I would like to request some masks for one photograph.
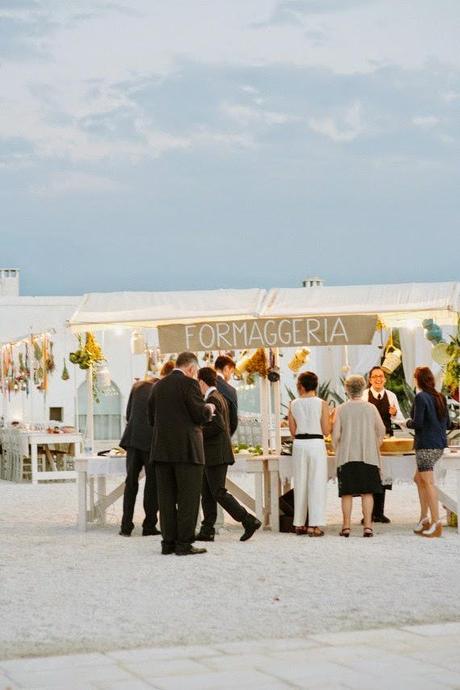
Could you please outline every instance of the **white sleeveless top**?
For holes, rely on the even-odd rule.
[[[297,427],[296,434],[322,434],[321,424],[322,404],[322,398],[314,397],[295,398],[291,403],[291,413],[295,420]]]

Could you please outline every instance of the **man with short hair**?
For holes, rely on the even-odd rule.
[[[159,535],[160,531],[157,528],[158,501],[155,474],[153,469],[149,462],[149,453],[151,445],[153,429],[148,420],[147,411],[149,396],[158,379],[152,378],[135,382],[131,390],[127,406],[126,415],[127,424],[119,445],[126,450],[126,463],[127,475],[125,483],[123,502],[123,514],[119,534],[126,537],[130,537],[134,528],[133,517],[136,498],[138,491],[139,477],[141,470],[145,468],[144,506],[145,518],[142,527],[142,536],[149,536]]]
[[[195,528],[198,516],[204,461],[202,425],[209,421],[214,411],[214,405],[205,403],[196,379],[198,368],[198,362],[195,353],[183,352],[178,356],[174,370],[155,385],[150,396],[148,409],[150,422],[153,427],[153,433],[150,460],[154,464],[157,482],[161,520],[162,544],[162,554],[190,555],[205,553],[207,549],[199,549],[192,546],[195,536]]]
[[[364,392],[363,399],[372,404],[376,407],[385,426],[387,436],[393,436],[392,421],[398,424],[406,424],[401,411],[397,397],[392,391],[385,389],[385,373],[380,366],[374,366],[370,371],[368,377],[369,386]],[[390,483],[383,486],[383,492],[378,494],[374,494],[373,522],[390,523],[390,519],[384,514],[385,498],[385,490],[392,488]]]
[[[214,541],[218,502],[235,521],[242,523],[244,532],[239,541],[247,541],[261,526],[261,522],[248,512],[227,490],[225,484],[228,466],[234,463],[230,434],[230,429],[228,407],[224,398],[217,390],[217,375],[214,369],[210,367],[203,367],[198,372],[198,381],[206,402],[211,402],[215,407],[215,412],[211,421],[204,425],[203,431],[205,458],[205,466],[202,489],[202,499],[203,519],[200,531],[196,537],[197,541]]]
[[[233,436],[236,431],[238,424],[238,402],[237,393],[235,389],[229,382],[235,370],[235,364],[231,357],[224,355],[219,355],[213,364],[217,374],[217,389],[220,394],[224,396],[228,405],[230,429],[230,436]]]

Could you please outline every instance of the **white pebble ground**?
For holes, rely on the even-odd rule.
[[[160,555],[160,538],[140,536],[139,527],[130,539],[117,536],[121,502],[112,507],[107,527],[91,527],[84,536],[76,530],[77,487],[72,484],[29,485],[0,482],[0,658],[101,651],[140,647],[200,644],[253,639],[296,638],[326,632],[460,620],[460,537],[454,529],[446,529],[442,539],[430,540],[414,536],[411,528],[418,515],[415,487],[401,484],[388,493],[387,510],[393,524],[376,526],[374,539],[362,539],[357,498],[355,509],[355,525],[350,539],[338,538],[340,511],[336,485],[329,485],[329,522],[324,539],[258,532],[248,543],[239,543],[240,529],[234,525],[226,527],[204,556],[180,558]],[[140,501],[135,524],[143,520]]]

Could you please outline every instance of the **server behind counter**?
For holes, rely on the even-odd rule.
[[[371,403],[376,407],[385,426],[386,436],[393,436],[392,422],[405,426],[405,421],[400,408],[396,395],[391,391],[385,389],[385,384],[386,380],[384,371],[380,366],[374,366],[369,373],[369,388],[366,389],[363,395],[363,400]],[[389,523],[390,519],[384,514],[385,498],[385,490],[392,488],[391,484],[384,485],[382,493],[374,494],[374,499],[373,518],[374,522]]]

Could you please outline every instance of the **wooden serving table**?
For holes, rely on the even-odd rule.
[[[290,486],[293,474],[292,461],[292,456],[269,456],[268,467],[270,486],[270,522],[272,531],[279,531],[279,501],[281,484],[286,491]],[[415,453],[405,454],[389,453],[382,454],[383,466],[383,483],[411,482],[416,470]],[[446,448],[442,457],[435,466],[435,475],[442,477],[448,471],[454,471],[456,475],[456,497],[451,497],[438,487],[439,500],[445,507],[459,515],[460,507],[460,450],[454,450]],[[328,476],[329,480],[336,478],[335,456],[328,454]],[[460,524],[457,531],[460,535]]]
[[[58,470],[52,452],[59,446],[59,452],[74,456],[81,452],[82,436],[78,433],[48,433],[44,431],[33,431],[17,428],[2,429],[2,440],[3,452],[7,459],[9,467],[9,472],[6,478],[18,481],[22,481],[22,462],[24,458],[31,458],[31,479],[33,484],[43,481],[69,479],[76,479],[76,474],[74,470]],[[38,470],[38,447],[43,448],[46,459],[52,471]]]
[[[75,468],[77,475],[78,503],[78,526],[81,531],[86,531],[88,522],[95,522],[105,525],[107,508],[122,496],[124,492],[124,481],[108,494],[106,490],[106,481],[108,476],[126,476],[126,456],[107,456],[81,455],[75,458]],[[229,467],[229,474],[236,473],[242,473],[254,475],[255,485],[255,493],[254,497],[241,488],[232,478],[228,477],[226,485],[228,490],[263,522],[266,528],[269,524],[270,514],[273,509],[270,503],[270,481],[268,464],[272,456],[252,456],[248,454],[237,454],[235,458],[235,464]]]
[[[76,475],[74,470],[57,470],[52,457],[52,452],[49,447],[59,445],[67,445],[70,453],[70,446],[73,446],[72,455],[76,456],[81,451],[82,441],[82,436],[78,433],[65,433],[59,434],[36,432],[31,432],[19,432],[26,434],[26,441],[30,449],[32,483],[36,485],[39,481],[63,479],[75,479]],[[44,446],[46,456],[49,460],[53,471],[38,471],[38,446]]]
[[[252,511],[265,527],[270,526],[270,515],[272,511],[271,500],[271,485],[269,467],[269,463],[273,456],[269,455],[255,455],[240,453],[235,455],[235,463],[229,466],[226,483],[226,488],[247,508]],[[254,499],[228,476],[234,473],[241,473],[254,475],[255,491]]]
[[[75,458],[75,468],[77,475],[78,507],[77,525],[80,531],[85,532],[87,528],[88,522],[96,522],[104,526],[106,520],[106,509],[123,495],[125,482],[120,483],[109,495],[106,490],[106,481],[108,476],[126,476],[126,456],[111,456],[81,455]],[[95,480],[96,482],[96,494],[95,491]]]

